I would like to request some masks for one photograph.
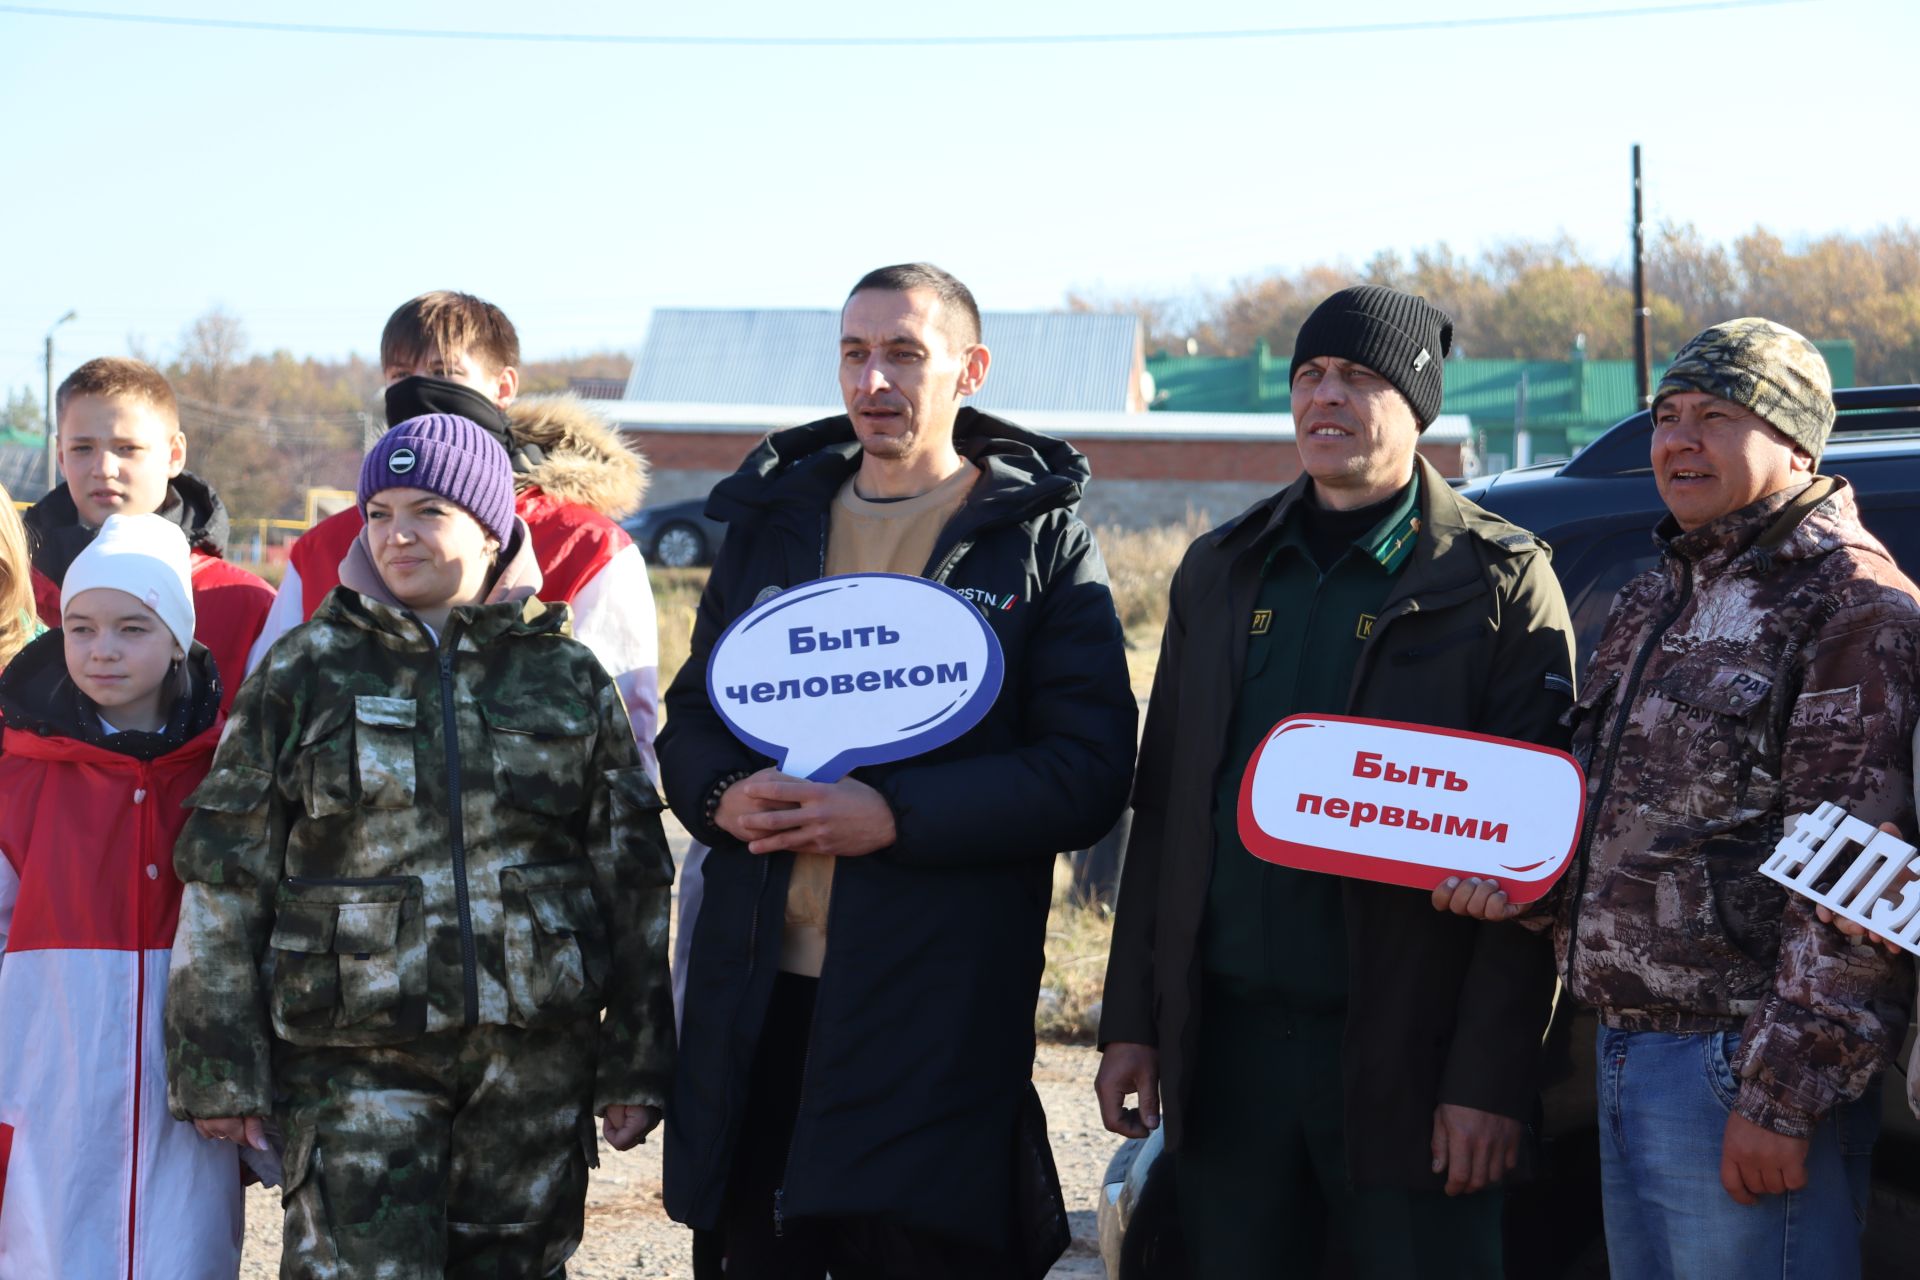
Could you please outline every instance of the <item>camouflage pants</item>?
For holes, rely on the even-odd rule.
[[[275,1066],[279,1121],[287,1140],[282,1280],[508,1280],[565,1276],[565,1262],[580,1242],[588,1167],[598,1162],[593,1118],[594,1028],[590,1021],[567,1028],[531,1031],[499,1025],[444,1032],[385,1048],[295,1048],[280,1043]]]

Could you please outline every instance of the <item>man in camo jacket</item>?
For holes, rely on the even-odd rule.
[[[1662,563],[1627,584],[1616,600],[1575,709],[1574,751],[1588,771],[1586,827],[1578,861],[1535,922],[1553,921],[1562,976],[1575,997],[1599,1010],[1598,1081],[1607,1245],[1616,1276],[1856,1275],[1881,1072],[1905,1035],[1912,966],[1817,923],[1812,905],[1759,873],[1790,819],[1831,800],[1871,824],[1890,820],[1912,830],[1912,755],[1920,633],[1914,586],[1860,522],[1850,484],[1816,472],[1834,417],[1828,369],[1804,337],[1766,319],[1745,318],[1710,327],[1683,347],[1656,390],[1651,465],[1670,516],[1656,529]],[[1447,884],[1435,895],[1454,909],[1494,917],[1514,913],[1485,883]]]

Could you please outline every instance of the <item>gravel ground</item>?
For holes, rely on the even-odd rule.
[[[677,1280],[691,1276],[691,1233],[667,1218],[661,1203],[661,1147],[652,1139],[636,1150],[620,1154],[602,1144],[600,1168],[593,1173],[588,1195],[584,1241],[567,1269],[572,1280],[610,1280],[614,1277]],[[1105,1166],[1118,1140],[1102,1131],[1092,1099],[1092,1083],[1099,1055],[1089,1047],[1043,1045],[1036,1062],[1035,1080],[1049,1118],[1051,1139],[1072,1220],[1074,1243],[1049,1276],[1090,1280],[1105,1276],[1098,1254],[1095,1209]],[[243,1280],[271,1280],[277,1273],[281,1226],[277,1192],[253,1187],[247,1197],[247,1237],[241,1273]]]
[[[589,1182],[584,1241],[567,1268],[571,1280],[683,1280],[691,1275],[691,1234],[666,1217],[661,1200],[661,1146],[655,1138],[633,1151],[621,1153],[601,1144],[601,1163]],[[1101,1128],[1091,1089],[1099,1054],[1089,1047],[1041,1045],[1033,1076],[1049,1120],[1051,1140],[1073,1226],[1074,1242],[1049,1277],[1091,1280],[1105,1275],[1097,1249],[1096,1205],[1105,1166],[1118,1141]],[[272,1280],[277,1274],[282,1224],[277,1192],[255,1187],[248,1190],[246,1235],[241,1280]],[[668,816],[669,833],[678,861],[686,846],[685,832]]]

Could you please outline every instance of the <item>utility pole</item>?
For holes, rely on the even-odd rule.
[[[77,312],[70,309],[48,329],[45,339],[45,381],[44,424],[46,435],[46,486],[49,493],[58,485],[58,453],[54,414],[53,391],[54,333],[60,326],[77,318]]]
[[[1646,256],[1644,234],[1641,163],[1641,147],[1637,143],[1632,146],[1632,207],[1634,318],[1634,352],[1636,393],[1641,407],[1650,407],[1649,333],[1650,313],[1646,293]]]

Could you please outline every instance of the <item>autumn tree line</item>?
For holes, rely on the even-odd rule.
[[[1223,289],[1172,296],[1068,295],[1068,309],[1133,312],[1143,321],[1148,349],[1244,356],[1263,340],[1283,354],[1310,309],[1331,291],[1357,281],[1385,284],[1425,295],[1456,317],[1456,355],[1564,360],[1580,334],[1592,358],[1631,358],[1632,278],[1628,264],[1595,262],[1569,241],[1508,240],[1469,257],[1441,244],[1410,252],[1382,251],[1361,266],[1332,262],[1244,277]],[[301,518],[308,488],[351,488],[365,444],[384,427],[378,363],[356,355],[337,361],[251,350],[242,318],[217,307],[189,323],[169,350],[131,350],[168,374],[180,399],[194,466],[217,486],[238,518]],[[1658,226],[1649,238],[1650,333],[1655,365],[1701,327],[1740,314],[1766,314],[1818,339],[1853,339],[1858,382],[1866,384],[1920,381],[1920,227],[1903,224],[1858,235],[1832,234],[1792,244],[1760,227],[1725,244],[1707,240],[1689,225]],[[523,395],[562,391],[573,377],[625,377],[632,363],[627,353],[602,352],[528,363],[523,370]],[[19,387],[0,405],[0,428],[38,433],[41,414],[38,390]]]
[[[1275,353],[1287,353],[1299,326],[1320,298],[1350,283],[1375,283],[1423,294],[1456,318],[1455,354],[1483,358],[1565,359],[1581,334],[1589,357],[1629,359],[1633,356],[1631,263],[1597,263],[1568,241],[1507,240],[1469,257],[1440,244],[1404,255],[1385,250],[1361,265],[1326,263],[1238,279],[1223,291],[1173,296],[1069,296],[1072,309],[1135,312],[1145,324],[1147,350],[1205,354],[1245,356],[1263,339]],[[1862,385],[1920,381],[1920,228],[1907,223],[1858,235],[1833,234],[1793,244],[1760,227],[1727,243],[1708,241],[1689,224],[1654,228],[1648,243],[1649,344],[1656,365],[1693,334],[1719,320],[1755,313],[1779,320],[1816,339],[1852,339],[1856,344],[1856,376]]]

